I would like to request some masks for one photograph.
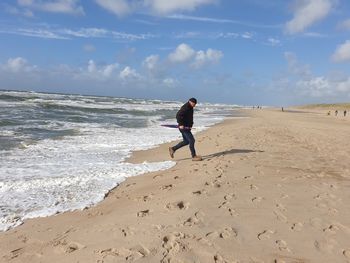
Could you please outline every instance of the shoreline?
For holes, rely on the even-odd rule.
[[[126,181],[128,178],[136,176],[140,176],[146,173],[150,173],[146,171],[145,171],[143,173],[135,175],[128,176],[123,178],[123,181],[111,188],[103,194],[104,198],[99,201],[92,204],[88,204],[87,203],[85,207],[71,209],[62,211],[63,210],[59,211],[49,214],[43,213],[40,215],[33,217],[26,218],[22,220],[18,220],[19,217],[13,217],[13,221],[12,222],[16,226],[11,226],[10,228],[4,231],[0,231],[0,233],[2,232],[6,232],[12,229],[14,229],[21,225],[22,225],[28,220],[30,220],[38,218],[44,218],[53,216],[64,213],[85,210],[97,205],[105,199],[110,193],[112,191],[116,188],[122,183]],[[152,161],[148,159],[145,159],[142,161],[136,162],[138,161],[132,161],[135,152],[146,152],[153,149],[157,149],[159,147],[163,144],[169,144],[175,141],[176,141],[176,139],[172,140],[173,141],[153,145],[152,148],[144,150],[130,151],[130,156],[121,161],[121,163],[129,164],[127,163],[135,164],[139,164],[143,163],[143,161],[145,161],[149,163],[153,162],[157,162],[172,161],[171,159],[167,158],[162,158],[162,160],[158,160]],[[160,171],[168,170],[172,167],[168,168],[164,168],[159,167]],[[212,126],[209,126],[205,127],[203,131],[204,131],[211,127]],[[226,119],[219,121],[219,123],[225,120]],[[235,109],[232,113],[234,114]]]
[[[105,199],[96,205],[87,209],[64,213],[49,217],[30,219],[20,226],[0,234],[0,261],[7,262],[175,262],[350,262],[350,256],[350,212],[347,208],[350,198],[348,191],[350,184],[350,152],[349,127],[346,122],[320,114],[312,114],[281,112],[277,109],[243,110],[250,118],[226,120],[195,135],[197,153],[203,156],[203,162],[191,162],[188,146],[175,153],[176,165],[167,170],[154,172],[128,178],[108,193]],[[168,149],[170,142],[149,150],[134,152],[129,160],[133,162],[170,160]]]

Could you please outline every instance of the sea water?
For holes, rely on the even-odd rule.
[[[167,169],[175,165],[173,161],[133,164],[124,161],[131,155],[132,151],[152,148],[162,143],[180,139],[180,135],[177,129],[165,128],[161,124],[176,124],[175,116],[177,111],[184,102],[121,98],[11,91],[0,91],[0,231],[5,231],[22,223],[25,219],[50,215],[60,212],[88,207],[102,200],[106,193],[128,177],[154,171]],[[227,118],[237,106],[215,104],[198,104],[195,110],[195,133]]]

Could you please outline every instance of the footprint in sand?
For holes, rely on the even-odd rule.
[[[272,235],[276,232],[272,230],[265,230],[263,231],[259,233],[258,232],[257,238],[260,240],[266,240],[271,238],[271,234]]]
[[[205,182],[205,186],[209,186],[217,188],[220,188],[222,186],[220,181],[216,180],[212,182]]]
[[[193,168],[195,169],[190,170],[190,173],[196,173],[200,170],[197,168]],[[196,167],[197,167],[197,166],[196,165]]]
[[[153,179],[157,179],[163,177],[163,175],[162,174],[158,174],[154,176],[153,175]]]
[[[256,185],[252,184],[251,183],[249,187],[251,191],[252,190],[258,190],[258,187]]]
[[[10,254],[3,257],[9,260],[11,260],[18,257],[19,256],[24,252],[24,248],[19,248],[15,249],[11,251],[10,250]]]
[[[280,251],[289,252],[290,252],[292,251],[288,248],[287,243],[286,241],[282,240],[276,240],[275,242],[277,246]]]
[[[280,211],[286,211],[286,209],[284,205],[280,203],[277,203],[276,206]]]
[[[162,190],[170,190],[175,186],[172,184],[168,184],[170,185],[166,185],[159,188]]]
[[[335,183],[330,184],[328,183],[323,183],[323,185],[331,189],[338,189],[338,185]]]
[[[302,230],[303,226],[304,225],[300,222],[296,222],[298,223],[295,223],[291,226],[291,230],[299,232]]]
[[[135,234],[136,229],[131,227],[126,227],[126,228],[121,230],[122,233],[124,237],[131,236]]]
[[[288,222],[288,218],[281,212],[277,210],[274,210],[273,212],[275,215],[277,219],[278,220],[282,222],[286,223]]]
[[[127,184],[126,187],[130,187],[136,185],[136,183],[129,183],[131,184]]]
[[[18,235],[18,240],[24,243],[25,243],[29,240],[28,239],[25,235],[20,235],[19,237]],[[52,230],[50,228],[49,227],[48,231]]]
[[[151,193],[150,195],[146,195],[139,197],[135,198],[134,201],[141,201],[145,202],[150,201],[153,197],[154,195]]]
[[[225,201],[221,203],[218,207],[219,209],[224,208],[226,208],[227,209],[229,204],[231,203],[229,201]]]
[[[151,211],[149,210],[142,210],[144,211],[140,211],[137,213],[137,217],[144,217],[150,215]]]
[[[151,252],[151,251],[142,245],[140,244],[139,244],[129,249],[125,248],[118,248],[120,249],[113,248],[109,248],[97,251],[95,253],[102,255],[103,260],[99,261],[103,263],[105,259],[110,259],[112,263],[113,262],[118,259],[114,259],[117,257],[122,257],[124,260],[129,261],[134,261],[148,256]]]
[[[65,249],[65,253],[71,253],[78,250],[87,247],[79,243],[75,242],[72,242],[68,244]]]
[[[213,239],[218,238],[227,239],[234,238],[238,236],[238,234],[237,230],[231,227],[227,227],[218,231],[210,232],[206,234],[206,237]]]
[[[237,198],[235,194],[233,193],[231,193],[224,196],[225,201],[226,200],[230,200],[232,199],[236,200]]]
[[[289,195],[287,194],[282,194],[281,197],[281,199],[285,199],[289,198]]]
[[[343,255],[348,259],[350,259],[350,249],[346,249],[343,251]]]
[[[193,195],[200,195],[208,193],[203,189],[204,190],[200,190],[192,192]]]
[[[228,213],[229,211],[230,215],[235,217],[239,216],[239,214],[236,210],[232,208],[228,208]]]
[[[221,255],[217,253],[217,254],[214,255],[214,262],[217,263],[227,263],[229,262],[225,260]]]
[[[251,199],[252,203],[257,204],[264,200],[264,198],[262,197],[254,197]]]
[[[185,226],[189,226],[191,227],[198,224],[203,222],[203,218],[204,214],[201,212],[199,211],[195,213],[195,215],[187,219],[182,225]]]
[[[237,211],[234,208],[230,207],[230,203],[229,201],[225,201],[221,203],[218,207],[220,209],[225,209],[229,212],[231,216],[237,216],[239,215]]]
[[[332,234],[330,235],[334,234],[332,235],[336,234],[336,233],[340,228],[338,226],[334,225],[329,225],[328,227],[323,229],[323,233],[324,232],[328,234]]]
[[[162,246],[166,251],[167,252],[163,253],[164,256],[160,263],[177,262],[183,262],[181,261],[176,260],[176,254],[180,252],[186,251],[190,249],[187,243],[182,242],[182,239],[189,238],[191,237],[181,232],[176,232],[167,235],[163,237],[163,241]]]
[[[323,252],[331,253],[333,252],[335,247],[338,245],[336,240],[327,238],[326,239],[320,240],[316,240],[314,243],[315,248],[320,251]]]
[[[181,210],[185,210],[189,208],[190,204],[189,202],[180,201],[178,202],[172,203],[168,203],[166,206],[167,209],[170,210],[178,209]]]

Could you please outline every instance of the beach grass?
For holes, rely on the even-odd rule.
[[[339,109],[337,110],[346,109],[350,109],[350,103],[335,103],[331,104],[325,103],[321,103],[323,104],[311,104],[300,106],[297,108],[312,109]]]

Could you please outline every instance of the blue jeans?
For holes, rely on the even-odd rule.
[[[181,132],[183,139],[184,140],[173,147],[171,148],[175,151],[184,146],[189,145],[189,146],[191,153],[192,157],[196,156],[196,152],[194,147],[195,141],[194,137],[192,134],[190,129],[182,129],[184,130],[179,129],[180,133]]]

